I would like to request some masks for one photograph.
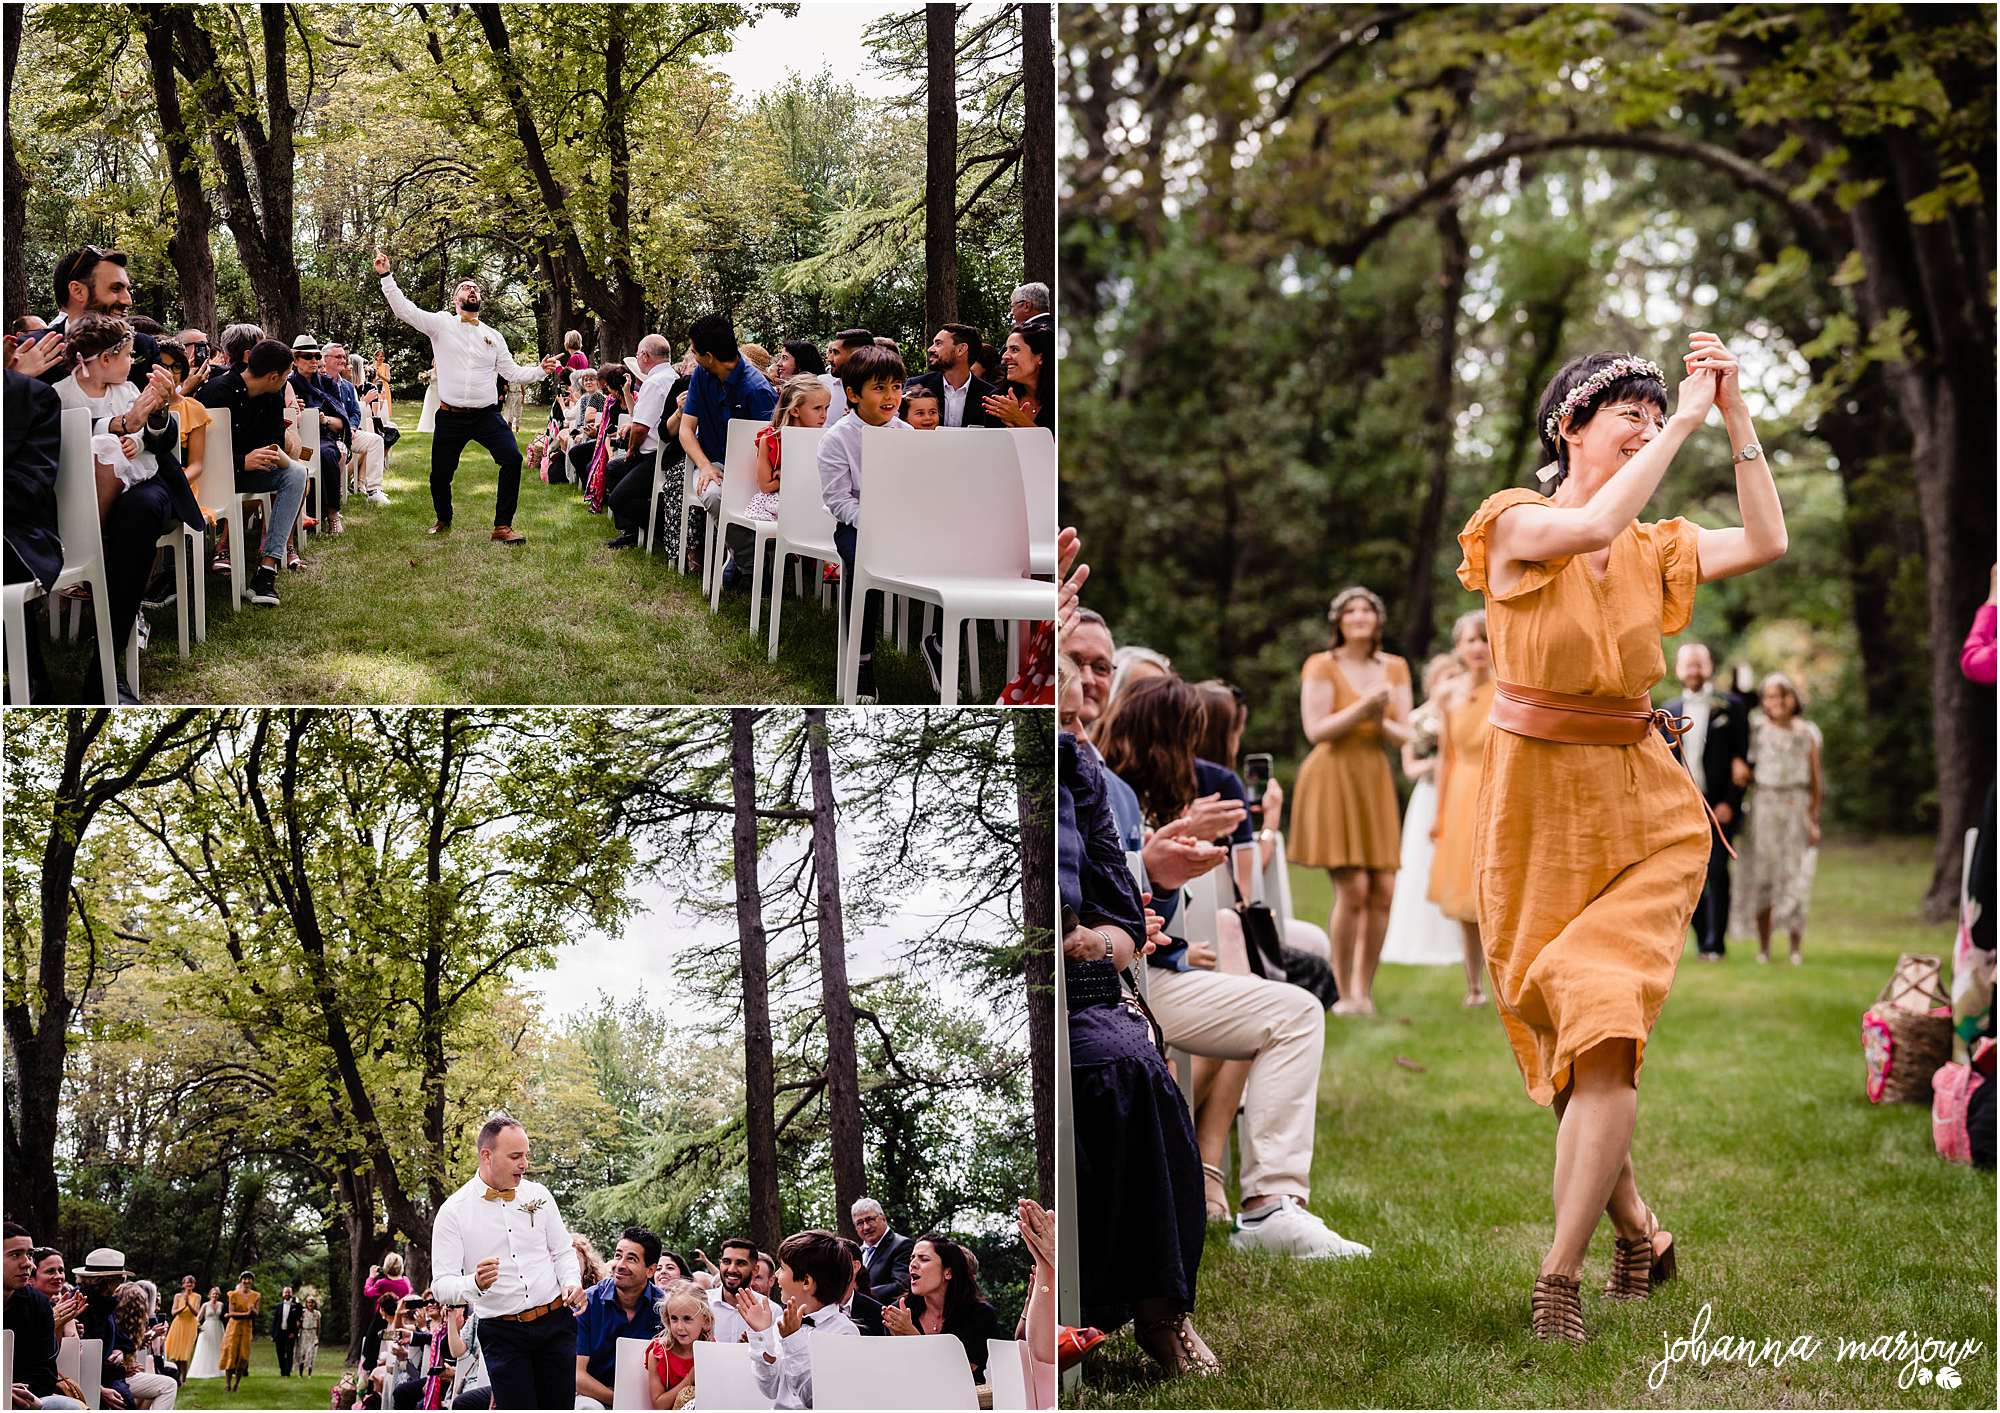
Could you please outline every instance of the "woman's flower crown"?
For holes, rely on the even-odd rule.
[[[1665,378],[1659,366],[1649,360],[1633,357],[1619,357],[1595,372],[1572,388],[1560,404],[1545,421],[1544,428],[1551,443],[1558,439],[1560,425],[1575,409],[1612,384],[1632,376],[1646,376],[1664,384]]]

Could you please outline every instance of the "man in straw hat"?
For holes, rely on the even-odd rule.
[[[147,1401],[154,1410],[172,1410],[179,1388],[172,1376],[143,1370],[136,1342],[119,1328],[115,1315],[119,1288],[131,1278],[122,1250],[100,1247],[91,1251],[84,1264],[71,1272],[87,1300],[78,1322],[80,1338],[102,1340],[102,1370],[103,1406],[110,1408],[132,1408]]]

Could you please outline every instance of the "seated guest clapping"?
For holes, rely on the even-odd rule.
[[[1039,320],[1013,327],[1000,355],[1008,387],[984,399],[985,410],[998,424],[1013,427],[1043,426],[1053,429],[1055,422],[1055,369],[1053,322]]]
[[[663,1327],[646,1349],[645,1357],[651,1406],[659,1410],[689,1407],[694,1395],[694,1343],[714,1340],[714,1312],[705,1290],[691,1281],[679,1280],[668,1286],[657,1308]]]
[[[572,442],[568,455],[573,480],[588,496],[592,474],[602,475],[602,468],[609,466],[615,458],[619,429],[632,409],[637,389],[630,371],[621,364],[608,364],[597,370],[596,379],[602,391],[600,407],[586,417],[583,434]],[[604,493],[609,487],[607,482],[594,505],[600,509]]]
[[[899,355],[867,345],[846,355],[841,362],[840,380],[853,416],[833,422],[819,444],[818,463],[823,505],[835,521],[835,543],[842,562],[842,616],[850,611],[854,559],[861,509],[861,428],[869,426],[910,429],[897,415],[906,373]],[[861,704],[873,704],[876,697],[872,659],[875,636],[876,605],[868,605],[859,645],[860,657],[857,697]]]
[[[822,1230],[807,1230],[785,1238],[777,1255],[777,1279],[786,1301],[781,1315],[752,1291],[740,1290],[731,1298],[748,1331],[759,1389],[779,1409],[813,1408],[811,1343],[817,1337],[858,1335],[857,1328],[838,1303],[852,1279],[852,1265],[836,1234]]]
[[[262,340],[249,351],[242,366],[212,377],[197,391],[197,400],[216,414],[227,416],[231,427],[233,461],[239,493],[272,493],[274,505],[264,527],[261,559],[250,583],[250,602],[262,605],[277,606],[276,576],[303,499],[310,470],[295,439],[290,438],[284,425],[284,389],[293,360],[290,348],[275,340]]]
[[[756,1273],[757,1250],[754,1244],[745,1238],[731,1237],[721,1243],[716,1285],[708,1291],[715,1318],[714,1337],[719,1343],[738,1343],[748,1340],[748,1328],[737,1304],[738,1293],[747,1293],[753,1301],[769,1304],[767,1298],[753,1291],[751,1283]]]
[[[883,1310],[883,1323],[890,1335],[949,1334],[957,1337],[965,1348],[975,1383],[985,1383],[988,1339],[1001,1336],[999,1315],[980,1290],[969,1250],[936,1232],[916,1238],[909,1265],[910,1294]]]
[[[636,546],[641,540],[644,519],[651,505],[655,463],[661,448],[666,447],[665,424],[672,411],[669,394],[676,380],[669,341],[659,334],[647,334],[640,342],[636,358],[641,381],[624,434],[625,454],[606,465],[605,479],[607,487],[606,504],[620,533],[606,544],[615,549]]]
[[[604,1409],[613,1406],[618,1341],[622,1338],[650,1340],[660,1332],[662,1292],[648,1277],[660,1257],[661,1241],[650,1230],[630,1226],[621,1232],[609,1264],[609,1275],[590,1288],[576,1326],[576,1409]]]
[[[142,391],[130,383],[134,337],[124,319],[85,313],[70,321],[68,339],[76,370],[54,385],[65,410],[79,407],[89,411],[114,652],[117,657],[134,625],[161,534],[176,521],[199,531],[206,525],[179,463],[179,425],[170,408],[176,386],[171,372],[154,366]]]

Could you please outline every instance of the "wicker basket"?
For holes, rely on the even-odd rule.
[[[1869,1101],[1931,1104],[1933,1074],[1950,1060],[1952,1039],[1951,1008],[1942,986],[1940,961],[1937,957],[1906,954],[1900,957],[1893,975],[1861,1020]]]

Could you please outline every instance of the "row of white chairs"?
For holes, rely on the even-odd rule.
[[[963,1344],[953,1335],[860,1338],[816,1332],[810,1336],[814,1408],[825,1410],[979,1409],[980,1405]],[[765,1410],[774,1402],[759,1389],[755,1361],[759,1356],[749,1345],[699,1341],[693,1345],[698,1406],[704,1409]],[[1030,1406],[1026,1344],[1012,1340],[989,1339],[987,1370],[993,1410],[1027,1410]],[[651,1409],[645,1364],[646,1340],[620,1338],[616,1350],[613,1409]]]
[[[61,1341],[57,1348],[57,1372],[77,1385],[82,1394],[85,1407],[94,1410],[102,1407],[103,1340],[97,1339],[80,1339],[72,1337]],[[0,1333],[0,1366],[0,1408],[13,1409],[12,1392],[14,1386],[15,1352],[15,1330],[7,1329]]]

